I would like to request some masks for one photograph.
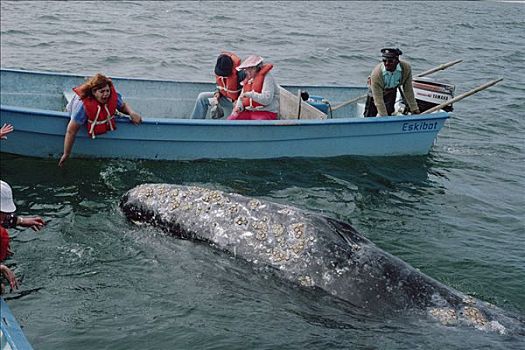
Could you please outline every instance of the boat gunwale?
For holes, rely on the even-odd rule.
[[[289,119],[267,120],[233,120],[201,119],[169,118],[161,118],[143,117],[143,124],[168,125],[197,125],[230,127],[241,126],[302,126],[310,125],[319,126],[349,124],[383,124],[405,122],[416,122],[420,121],[448,119],[453,113],[444,111],[425,115],[395,116],[368,118],[352,117],[344,118],[322,119]],[[27,114],[32,114],[50,117],[60,117],[65,119],[69,119],[68,112],[57,111],[7,105],[1,104],[0,110],[4,111]],[[130,121],[122,117],[122,122]]]
[[[14,350],[21,349],[26,349],[28,350],[33,349],[27,338],[24,333],[18,321],[8,305],[5,301],[3,297],[0,297],[0,308],[2,311],[2,316],[0,322],[1,323],[0,327],[2,331],[2,337],[5,338],[6,343]]]

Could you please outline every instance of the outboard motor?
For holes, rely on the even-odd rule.
[[[422,77],[415,77],[413,80],[413,87],[416,101],[421,112],[425,111],[442,103],[452,99],[454,97],[455,85],[445,82],[441,82],[434,79]],[[448,105],[442,109],[448,112],[453,110],[452,105]]]

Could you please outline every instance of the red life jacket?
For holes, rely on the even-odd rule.
[[[260,93],[263,87],[265,76],[274,66],[271,64],[264,64],[261,68],[256,74],[254,78],[250,79],[244,81],[243,92],[247,92],[254,91]],[[264,106],[263,105],[252,100],[252,98],[244,97],[243,96],[242,101],[243,106],[248,110],[254,110]]]
[[[228,52],[222,53],[226,55],[232,59],[233,63],[232,73],[226,77],[216,75],[216,84],[219,91],[221,95],[229,99],[233,102],[237,100],[239,96],[241,89],[238,83],[238,72],[236,68],[241,64],[241,60],[236,54]]]
[[[86,125],[87,127],[89,136],[94,139],[96,135],[102,134],[116,129],[115,114],[117,107],[118,97],[115,88],[111,86],[111,91],[109,100],[107,104],[100,104],[95,98],[90,96],[82,99],[82,101],[88,120]],[[78,88],[74,88],[73,91],[78,94],[76,90]]]
[[[9,245],[10,238],[8,232],[4,227],[0,226],[0,261],[4,261],[7,257],[11,255],[12,253],[10,250],[10,243]]]

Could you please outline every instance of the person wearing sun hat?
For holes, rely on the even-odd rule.
[[[232,113],[228,118],[230,120],[273,120],[277,119],[279,108],[279,88],[270,72],[274,65],[270,63],[264,63],[263,57],[256,55],[249,55],[241,64],[237,69],[242,70],[246,72],[246,78],[242,83],[243,87],[240,97],[237,101]]]
[[[403,52],[397,48],[384,48],[381,50],[382,58],[382,62],[375,67],[368,79],[369,90],[365,106],[364,117],[386,116],[393,114],[397,90],[399,88],[403,98],[408,106],[412,114],[419,114],[420,112],[416,101],[412,84],[412,73],[410,64],[404,61],[399,61],[399,57]]]
[[[3,226],[10,213],[14,213],[16,211],[16,207],[13,201],[12,191],[10,186],[4,181],[0,181],[0,223],[3,225],[0,225],[0,261],[4,260],[12,254],[9,242],[10,240],[8,232]]]
[[[223,52],[218,56],[214,70],[217,89],[212,92],[203,92],[198,95],[194,108],[190,117],[192,119],[205,119],[210,106],[213,106],[210,115],[213,119],[219,119],[222,117],[220,113],[211,113],[218,110],[226,110],[229,115],[241,91],[241,83],[245,77],[244,72],[239,72],[236,68],[241,64],[241,60],[234,52]],[[222,109],[216,109],[219,105]]]
[[[14,204],[11,187],[5,182],[0,180],[0,212],[5,213],[11,213],[16,211],[16,205]]]
[[[9,184],[3,181],[0,181],[0,262],[8,258],[12,253],[10,249],[10,239],[7,228],[12,228],[17,226],[30,227],[35,231],[39,231],[45,224],[43,220],[39,216],[31,217],[21,217],[15,215],[16,206],[13,200],[12,190]]]
[[[12,198],[12,192],[10,186],[3,181],[0,181],[0,189],[1,193],[0,204],[1,222],[3,222],[6,216],[6,213],[14,212],[16,208]],[[6,229],[0,225],[0,261],[4,260],[12,253],[9,248],[9,236]],[[11,290],[18,288],[18,282],[14,273],[4,264],[0,264],[0,277],[2,276],[6,278],[9,282]],[[0,294],[4,294],[4,284],[0,282]]]

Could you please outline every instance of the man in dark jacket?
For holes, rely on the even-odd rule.
[[[394,114],[394,106],[396,98],[397,89],[400,89],[402,95],[412,114],[419,114],[420,112],[415,99],[412,83],[412,77],[411,66],[406,62],[398,60],[402,53],[400,49],[394,48],[385,48],[381,50],[382,56],[382,62],[375,67],[370,75],[368,84],[369,88],[364,115],[366,117],[385,116]]]

